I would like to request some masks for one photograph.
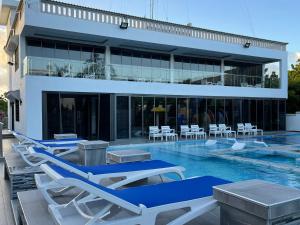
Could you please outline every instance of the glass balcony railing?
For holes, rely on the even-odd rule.
[[[23,67],[23,71],[24,75],[35,75],[44,76],[65,77],[82,78],[101,79],[105,79],[105,68],[103,63],[88,62],[75,60],[70,60],[50,58],[40,57],[26,57],[24,61]]]
[[[129,65],[114,64],[105,66],[103,61],[98,63],[73,60],[56,59],[52,58],[36,57],[30,57],[25,58],[23,65],[23,74],[27,75],[50,76],[59,77],[84,78],[95,79],[106,79],[127,81],[142,82],[176,83],[179,84],[208,85],[216,85],[242,87],[265,88],[279,88],[279,77],[277,80],[273,79],[264,79],[263,76],[254,76],[231,74],[225,73],[223,76],[221,72],[198,71],[192,70],[184,70],[164,68],[148,67]]]

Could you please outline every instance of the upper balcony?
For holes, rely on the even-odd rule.
[[[168,83],[194,85],[214,85],[240,87],[265,88],[280,88],[280,81],[279,77],[274,75],[264,76],[261,74],[252,75],[232,74],[224,72],[220,72],[195,70],[185,70],[162,68],[129,65],[113,64],[107,65],[105,66],[103,62],[98,63],[85,61],[51,58],[28,56],[24,59],[23,66],[23,75],[31,75],[55,77],[83,78],[92,79],[101,79],[140,82],[149,82]]]

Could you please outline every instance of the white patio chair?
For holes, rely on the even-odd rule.
[[[194,134],[194,133],[190,131],[190,129],[188,125],[181,125],[180,128],[180,138],[182,138],[182,136],[185,136],[186,140],[188,137],[192,138]]]
[[[216,124],[209,124],[209,135],[210,137],[212,133],[215,137],[218,135],[220,135],[222,138],[222,133],[218,128]]]
[[[221,131],[224,136],[228,138],[228,137],[234,135],[232,136],[236,137],[236,131],[234,131],[230,128],[232,127],[227,126],[224,124],[219,124],[218,127],[220,131]]]
[[[244,124],[242,123],[237,123],[237,136],[240,132],[241,133],[243,134],[241,135],[250,134],[250,131],[246,129],[245,128]]]
[[[191,125],[191,132],[193,132],[196,139],[197,139],[199,135],[200,138],[205,138],[206,140],[206,133],[204,129],[205,128],[201,128],[197,125]]]
[[[178,136],[176,132],[175,134],[175,130],[170,128],[170,126],[161,126],[161,130],[163,137],[165,137],[166,142],[168,139],[169,138],[174,141],[177,140],[178,140]]]
[[[149,141],[152,137],[155,143],[156,138],[160,138],[162,142],[163,138],[163,136],[161,132],[158,127],[159,126],[149,126]]]
[[[259,131],[261,135],[263,135],[263,131],[262,129],[258,129],[256,125],[252,125],[251,123],[245,123],[245,129],[250,131],[248,132],[254,134],[252,135],[257,135],[258,133]]]

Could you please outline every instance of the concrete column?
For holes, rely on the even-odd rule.
[[[224,75],[225,68],[224,63],[224,59],[221,59],[221,81],[224,86],[225,83],[224,80],[225,82]]]
[[[100,141],[102,140],[99,140],[95,141],[83,141],[79,143],[78,144],[79,151],[80,155],[80,157],[83,161],[83,164],[87,166],[104,165],[106,164],[106,148],[108,147],[109,143],[110,142]]]
[[[173,83],[174,83],[174,56],[172,53],[170,56],[170,82]]]
[[[111,47],[107,46],[105,48],[105,78],[108,80],[112,79],[111,78],[111,66],[110,68],[111,63],[110,61],[111,55],[110,48]]]

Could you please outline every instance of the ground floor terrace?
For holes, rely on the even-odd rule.
[[[238,123],[251,123],[266,131],[274,131],[285,130],[285,124],[286,104],[284,99],[261,99],[237,98],[193,97],[171,96],[124,95],[93,93],[48,92],[43,92],[43,139],[52,138],[54,133],[75,133],[80,137],[88,139],[116,140],[148,137],[149,126],[160,126],[167,125],[179,132],[181,125],[189,125],[196,124],[208,131],[209,124],[225,124],[235,130]]]

